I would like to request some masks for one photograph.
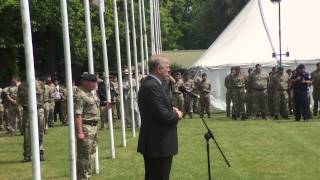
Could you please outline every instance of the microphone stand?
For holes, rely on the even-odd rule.
[[[208,170],[208,174],[209,180],[211,180],[211,173],[210,156],[210,145],[209,141],[211,138],[216,145],[219,151],[228,167],[232,167],[231,166],[229,162],[226,157],[222,151],[213,134],[209,127],[207,125],[204,119],[202,117],[201,119],[205,126],[207,130],[207,133],[204,134],[204,137],[206,141],[207,149],[207,156]]]

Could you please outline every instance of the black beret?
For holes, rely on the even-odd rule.
[[[92,74],[86,74],[88,73],[84,74],[81,76],[81,80],[86,81],[98,82],[97,81],[96,75]]]

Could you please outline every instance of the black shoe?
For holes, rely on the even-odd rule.
[[[237,116],[236,115],[232,115],[232,119],[237,120]]]
[[[295,121],[300,121],[300,118],[296,118]]]
[[[45,161],[44,155],[42,153],[40,156],[40,161]]]
[[[279,120],[279,116],[275,115],[277,116],[274,116],[275,121],[276,120]]]

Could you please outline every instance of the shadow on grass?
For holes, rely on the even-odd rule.
[[[9,160],[7,161],[0,161],[0,165],[11,164],[20,164],[24,162],[21,160]]]

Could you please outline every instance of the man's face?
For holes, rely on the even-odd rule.
[[[205,81],[207,80],[207,76],[202,76],[202,80]]]
[[[167,62],[165,62],[162,67],[159,67],[158,69],[158,73],[161,79],[163,80],[169,75],[170,69],[170,64]]]
[[[83,84],[86,89],[91,91],[96,89],[97,83],[98,82],[88,81],[83,81]]]
[[[261,65],[260,65],[256,67],[256,71],[260,73],[261,71]]]
[[[240,72],[240,68],[236,68],[235,70],[235,74],[239,74]]]
[[[178,80],[181,79],[181,75],[177,74],[177,76],[176,74],[174,78],[176,79],[174,80]]]

